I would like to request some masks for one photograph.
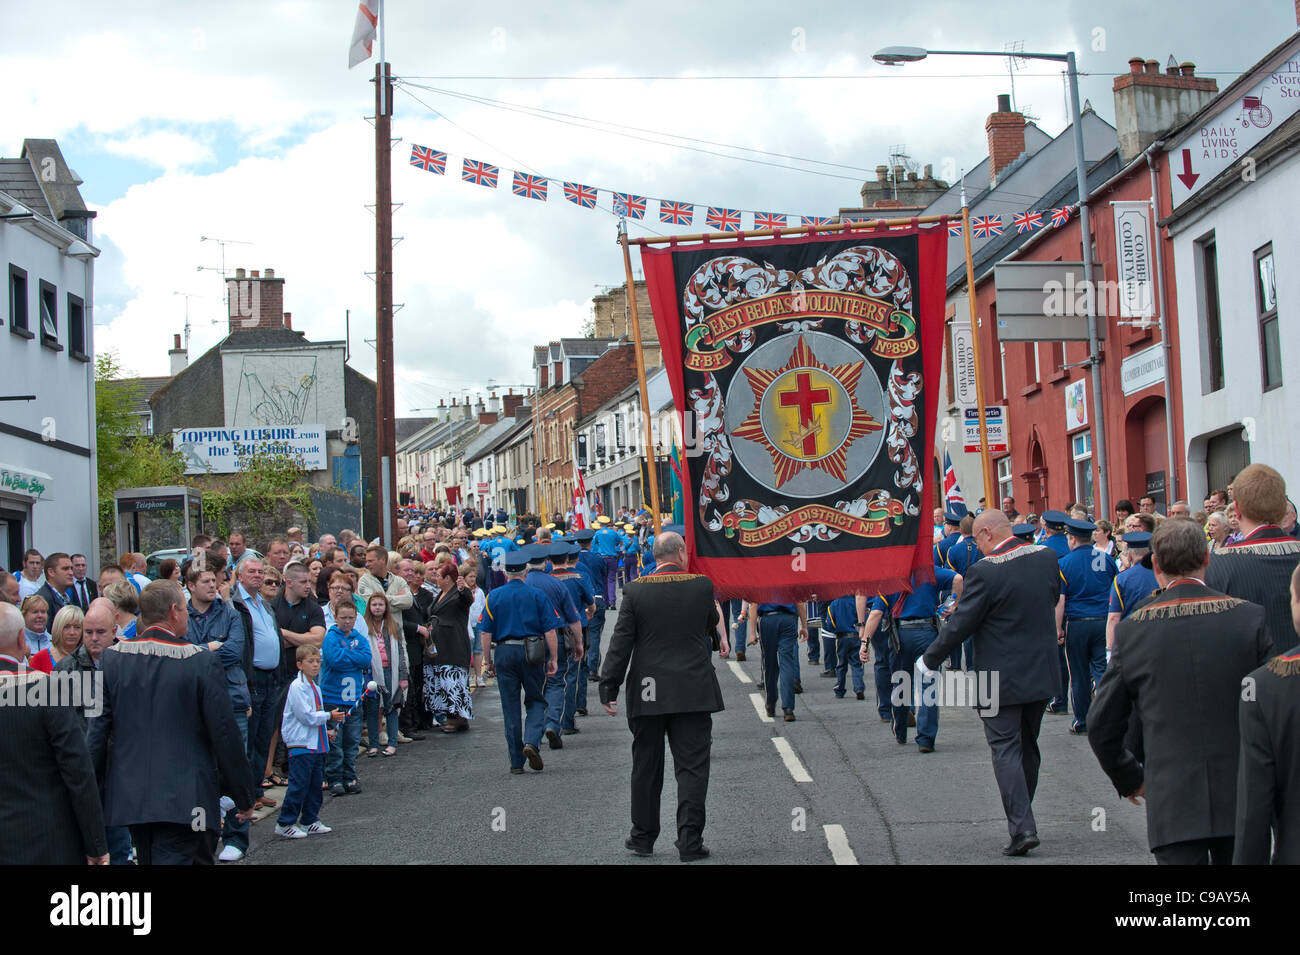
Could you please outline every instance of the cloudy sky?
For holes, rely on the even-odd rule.
[[[431,0],[387,0],[387,55],[402,82],[395,101],[394,146],[395,285],[399,415],[494,384],[530,383],[531,344],[580,332],[594,293],[624,280],[612,214],[567,204],[555,183],[545,204],[511,195],[508,170],[517,169],[653,197],[782,213],[827,215],[858,202],[859,186],[898,144],[937,174],[975,165],[987,152],[983,121],[1009,86],[1006,60],[938,57],[897,69],[875,65],[870,53],[894,43],[950,49],[1077,51],[1084,95],[1113,123],[1112,80],[1132,56],[1193,61],[1223,87],[1296,28],[1293,0],[1251,0],[1250,15],[1229,20],[1212,0],[1134,4],[1120,0],[1039,0],[867,5],[849,0],[800,4],[756,0],[454,4]],[[38,4],[6,4],[0,54],[0,155],[18,156],[23,137],[55,137],[97,211],[96,341],[136,374],[166,374],[171,335],[182,331],[188,300],[193,358],[225,335],[221,246],[203,236],[227,240],[225,267],[273,268],[286,280],[285,308],[311,340],[342,339],[349,309],[353,366],[374,374],[373,214],[373,59],[349,72],[345,64],[357,5],[349,0],[172,0],[166,2],[48,0]],[[1030,61],[1015,76],[1016,103],[1053,136],[1065,126],[1064,88],[1057,64]],[[504,182],[494,191],[459,181],[459,160],[466,156],[502,166]],[[447,151],[453,163],[441,178],[408,165],[412,142]],[[652,202],[646,224],[631,223],[633,236],[664,231]]]

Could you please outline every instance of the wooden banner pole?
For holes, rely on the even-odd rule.
[[[834,233],[838,232],[848,234],[897,226],[930,225],[949,222],[952,217],[943,215],[846,222],[820,226],[805,226],[732,232],[718,232],[682,235],[638,238],[636,243],[643,246],[702,241],[721,242],[731,239],[796,236],[810,234]]]
[[[981,349],[973,267],[969,207],[963,203],[962,212],[962,224],[969,309],[969,318],[972,335],[972,348],[978,410],[979,438],[982,478],[986,508],[994,508],[1002,504],[993,497],[992,464],[988,441],[981,361]]]
[[[647,475],[654,533],[657,538],[661,531],[660,503],[652,424],[635,286],[631,265],[628,239],[625,219],[619,219],[618,233],[625,264],[626,286],[634,346],[642,413],[644,421],[644,447],[647,463]]]

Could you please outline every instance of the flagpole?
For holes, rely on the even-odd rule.
[[[391,549],[395,541],[395,526],[396,460],[392,273],[393,269],[391,166],[391,111],[392,75],[383,53],[383,14],[381,0],[377,14],[381,41],[381,53],[375,74],[375,98],[376,254],[376,378],[377,446],[380,504],[378,538],[385,547]]]
[[[654,532],[657,537],[661,531],[660,501],[651,417],[635,286],[632,273],[626,223],[625,218],[620,218],[618,226],[618,237],[625,263],[626,291],[632,329],[641,405],[644,422],[644,446],[647,463],[647,476],[650,487],[651,510]]]
[[[981,350],[975,291],[969,208],[967,204],[963,178],[962,193],[962,228],[965,258],[969,313],[978,413],[980,451],[985,507],[993,507],[993,499],[992,465],[988,443],[981,363]]]

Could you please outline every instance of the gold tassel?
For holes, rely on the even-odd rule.
[[[1179,601],[1155,604],[1150,604],[1135,611],[1128,619],[1133,620],[1145,620],[1220,613],[1231,609],[1245,602],[1240,599],[1229,597]]]
[[[1240,554],[1244,555],[1283,556],[1300,554],[1300,541],[1294,540],[1284,540],[1280,541],[1265,541],[1254,543],[1215,547],[1212,552],[1215,556]]]
[[[1266,666],[1269,671],[1283,678],[1293,676],[1300,675],[1300,655],[1296,656],[1277,656],[1270,660]]]
[[[649,575],[637,578],[636,582],[644,581],[647,582],[667,582],[691,580],[703,576],[696,574],[682,573],[680,574],[656,575]]]
[[[186,659],[202,651],[199,646],[192,644],[173,644],[144,639],[120,642],[106,649],[113,650],[124,653],[181,659]]]

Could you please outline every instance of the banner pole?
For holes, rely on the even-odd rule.
[[[632,331],[644,428],[644,447],[647,464],[647,475],[650,491],[651,512],[655,537],[661,533],[660,502],[651,415],[635,287],[631,266],[626,221],[620,217],[618,228],[618,239],[621,246],[625,265],[626,286]]]
[[[871,220],[816,226],[804,226],[731,232],[720,232],[641,238],[635,241],[642,246],[710,240],[714,242],[730,239],[795,236],[824,233],[852,233],[870,231],[896,226],[945,224],[952,218],[947,215],[926,216]]]
[[[969,208],[963,201],[962,212],[962,224],[969,309],[969,319],[972,332],[972,346],[978,410],[980,453],[985,505],[990,508],[995,506],[992,491],[992,466],[988,442],[981,362],[981,351],[977,312],[972,252]]]

